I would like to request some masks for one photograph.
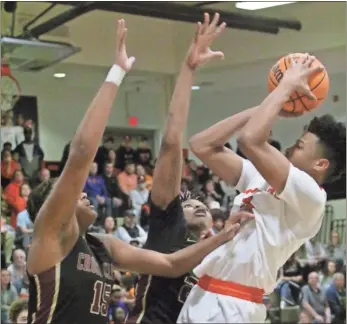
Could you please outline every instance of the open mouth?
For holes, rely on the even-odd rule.
[[[205,217],[206,215],[206,210],[202,208],[198,208],[194,213],[195,216],[198,217]]]

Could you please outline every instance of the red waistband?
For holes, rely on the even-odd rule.
[[[198,286],[207,291],[218,294],[229,296],[248,301],[261,304],[263,303],[263,299],[264,291],[263,289],[245,286],[241,284],[229,281],[225,281],[218,279],[213,278],[209,276],[205,275],[206,276],[201,277],[198,282]]]

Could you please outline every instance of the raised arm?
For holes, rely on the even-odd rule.
[[[236,114],[217,123],[205,130],[193,136],[190,140],[190,147],[193,153],[210,168],[213,172],[230,185],[235,186],[238,182],[241,175],[243,162],[241,157],[231,150],[225,147],[224,144],[241,129],[248,121],[257,108],[257,107],[251,108]]]
[[[94,235],[103,241],[105,245],[109,250],[116,264],[121,269],[146,274],[170,277],[177,277],[189,272],[202,261],[205,256],[224,243],[232,239],[235,235],[240,227],[239,222],[244,219],[248,220],[254,217],[252,214],[245,212],[239,212],[234,214],[226,223],[225,227],[221,232],[216,235],[171,254],[165,254],[145,249],[136,248],[117,239],[108,235]]]
[[[210,25],[209,14],[204,14],[204,24],[198,23],[195,37],[190,47],[186,57],[182,65],[170,105],[160,151],[154,172],[151,196],[151,200],[155,205],[164,210],[178,193],[179,195],[182,170],[182,149],[183,135],[187,122],[189,110],[191,91],[193,83],[193,75],[196,68],[213,58],[222,58],[224,53],[211,51],[209,47],[225,28],[225,22],[218,26],[219,18],[219,14],[215,15]]]
[[[295,91],[314,99],[307,82],[309,77],[323,68],[319,66],[311,67],[315,58],[307,55],[305,59],[295,63],[293,58],[291,58],[291,65],[288,70],[284,73],[284,77],[278,87],[271,93],[267,97],[253,114],[244,127],[238,139],[238,145],[242,151],[253,164],[266,181],[279,193],[283,191],[289,174],[290,164],[287,158],[275,148],[268,143],[268,137],[275,121],[279,115],[285,115],[281,111],[283,104],[290,99],[290,95]]]
[[[75,241],[78,231],[76,220],[74,216],[77,202],[80,196],[103,133],[105,129],[112,105],[117,94],[118,88],[125,73],[130,70],[135,58],[128,58],[126,53],[125,44],[126,29],[124,20],[119,20],[117,30],[117,45],[115,63],[106,80],[100,88],[85,114],[79,126],[71,143],[68,159],[63,171],[61,175],[55,183],[51,192],[39,211],[38,215],[35,221],[35,235],[34,240],[43,240],[57,242],[62,243],[61,237],[64,232],[64,241],[69,245]]]

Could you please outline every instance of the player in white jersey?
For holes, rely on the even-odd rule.
[[[263,322],[267,314],[262,301],[262,295],[270,293],[275,289],[277,271],[296,250],[308,239],[316,235],[321,226],[326,198],[326,194],[321,185],[337,178],[345,171],[346,159],[346,133],[345,124],[336,122],[329,114],[313,119],[304,133],[284,155],[268,143],[268,136],[273,125],[278,116],[286,116],[280,109],[294,91],[315,100],[307,84],[308,77],[321,69],[310,66],[315,58],[307,55],[304,60],[297,62],[292,61],[292,66],[285,73],[280,85],[258,106],[239,113],[222,121],[194,136],[190,142],[193,151],[212,171],[241,192],[235,199],[233,210],[248,209],[255,215],[255,219],[245,224],[233,241],[225,244],[208,255],[199,266],[194,269],[194,273],[200,278],[198,283],[192,290],[179,316],[178,323],[238,323]],[[248,159],[243,159],[223,145],[239,130],[238,146]]]

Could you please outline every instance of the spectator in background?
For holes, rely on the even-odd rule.
[[[133,149],[132,144],[132,140],[130,136],[125,136],[122,144],[118,149],[116,153],[117,157],[117,169],[124,170],[125,170],[127,164],[134,164],[136,160],[136,151]]]
[[[103,177],[97,174],[98,170],[98,164],[95,162],[93,162],[90,169],[90,172],[83,190],[86,193],[89,200],[96,210],[100,210],[105,215],[112,215],[112,208],[110,200],[108,200],[108,194]]]
[[[212,174],[211,180],[212,180],[214,187],[216,193],[221,197],[218,201],[222,204],[225,194],[225,193],[222,187],[221,182],[221,181],[218,175]]]
[[[309,314],[305,311],[301,311],[299,314],[299,319],[298,324],[311,324],[312,322],[312,318],[310,314]]]
[[[323,244],[317,241],[318,233],[316,236],[309,240],[305,242],[304,246],[305,248],[306,256],[308,265],[313,269],[318,266],[322,265],[322,264],[326,259],[327,257]]]
[[[5,112],[2,111],[1,118],[1,134],[0,138],[1,144],[0,146],[3,147],[5,143],[6,143],[10,142],[12,147],[16,147],[18,144],[22,142],[24,138],[23,135],[23,127],[13,125],[13,112],[14,111],[10,110]]]
[[[332,260],[329,260],[329,261],[325,263],[324,267],[319,273],[319,285],[321,289],[325,292],[329,286],[330,286],[333,281],[333,275],[335,274],[336,270],[336,262]]]
[[[105,164],[107,161],[109,157],[109,150],[113,148],[114,142],[114,141],[113,137],[108,137],[103,139],[103,143],[102,146],[99,147],[94,160],[97,163],[98,167],[99,173],[101,173],[103,169]]]
[[[105,219],[104,223],[104,227],[101,233],[109,234],[115,236],[116,225],[114,220],[113,217],[109,216],[108,215]]]
[[[47,181],[51,178],[50,171],[50,170],[46,168],[42,168],[41,170],[40,168],[38,175],[36,175],[32,182],[33,183],[33,187],[35,187],[42,183],[43,181]]]
[[[108,163],[112,164],[113,168],[113,175],[116,176],[122,171],[118,169],[117,168],[117,160],[116,151],[114,149],[110,149],[108,152],[108,159],[106,163],[106,164]]]
[[[13,251],[13,262],[7,269],[11,274],[11,282],[16,288],[20,287],[24,277],[26,270],[26,256],[25,252],[21,249],[17,249]]]
[[[150,191],[151,190],[153,177],[149,174],[147,173],[145,168],[141,165],[139,163],[136,167],[136,173],[137,177],[139,177],[143,176],[145,179],[146,184],[146,188]]]
[[[16,289],[11,283],[11,276],[10,272],[6,269],[1,269],[1,322],[4,323],[8,323],[8,318],[9,320],[8,313],[9,309],[12,303],[15,302],[18,297],[18,294]]]
[[[184,178],[182,178],[181,183],[180,190],[181,192],[185,192],[189,190],[189,180],[188,180]]]
[[[280,307],[282,308],[295,305],[299,298],[300,291],[300,287],[302,283],[303,279],[303,269],[300,263],[296,258],[295,252],[291,256],[279,271],[280,273],[279,283],[276,289],[280,295],[281,299]]]
[[[7,203],[8,203],[9,209],[11,213],[11,218],[10,225],[14,228],[16,228],[16,218],[18,213],[24,209],[25,209],[25,204],[26,204],[22,196],[21,197],[22,185],[24,182],[24,177],[22,171],[18,170],[13,174],[13,179],[10,183],[5,189],[3,195]]]
[[[344,245],[340,243],[340,237],[338,232],[332,230],[330,238],[330,242],[325,247],[325,251],[327,255],[327,257],[334,260],[338,263],[340,264],[344,264],[346,259],[346,250]]]
[[[32,128],[26,127],[24,130],[24,141],[17,146],[15,150],[19,155],[19,162],[21,165],[24,173],[27,177],[32,178],[35,173],[41,168],[44,157],[44,153],[40,146],[36,143],[34,143],[33,138],[33,132]]]
[[[61,173],[63,170],[66,164],[68,157],[69,154],[71,141],[67,143],[64,148],[63,151],[62,157],[60,163],[60,168],[59,172]]]
[[[151,163],[152,159],[153,158],[151,149],[149,147],[148,137],[142,137],[137,150],[136,151],[136,163],[143,166],[144,167],[151,167]]]
[[[196,162],[193,160],[189,160],[188,163],[188,175],[187,177],[190,182],[190,186],[191,190],[193,188],[196,190],[199,186],[199,179],[198,168]]]
[[[9,311],[9,317],[10,321],[14,324],[25,324],[27,323],[28,315],[28,299],[20,299],[18,300],[17,300],[10,306]]]
[[[331,312],[327,300],[323,291],[319,287],[319,277],[317,272],[311,272],[308,277],[308,284],[302,288],[303,299],[302,304],[303,308],[312,316],[317,323],[331,323]]]
[[[135,214],[135,218],[136,224],[140,224],[140,220],[142,205],[146,204],[148,200],[149,194],[149,190],[145,187],[147,187],[145,177],[143,176],[139,176],[137,180],[137,188],[135,189],[130,192],[130,198],[132,202],[133,209]]]
[[[124,323],[124,321],[129,311],[127,304],[124,301],[123,294],[122,290],[123,290],[121,286],[115,284],[112,287],[110,298],[110,301],[108,311],[108,317],[109,323],[120,324],[120,323]]]
[[[14,247],[15,237],[15,232],[13,228],[10,225],[6,224],[6,220],[4,216],[1,216],[1,247],[5,255],[4,262],[5,260],[5,264],[2,264],[3,268],[9,266],[11,262],[12,252]]]
[[[32,240],[34,225],[31,220],[29,214],[26,209],[17,214],[16,242],[17,240],[26,252],[28,250]]]
[[[1,184],[2,188],[5,188],[10,182],[13,177],[15,171],[20,170],[20,166],[18,162],[12,159],[12,155],[11,151],[6,149],[1,152]]]
[[[141,247],[147,240],[147,235],[146,233],[141,226],[136,224],[135,219],[135,215],[133,211],[129,210],[124,213],[124,223],[122,226],[118,227],[115,234],[117,238],[125,242],[125,243],[129,243],[132,241],[137,241]]]
[[[8,151],[12,152],[12,143],[10,142],[5,142],[3,145],[2,150],[10,150]]]
[[[210,210],[213,222],[213,225],[211,229],[212,234],[215,235],[221,231],[224,227],[226,218],[223,212],[219,209],[214,208]]]
[[[107,162],[104,167],[103,179],[108,195],[109,204],[111,205],[111,214],[107,215],[112,215],[117,218],[120,214],[120,210],[124,202],[123,200],[127,200],[127,197],[123,197],[125,196],[122,192],[119,185],[117,177],[114,174],[114,166],[111,162]]]
[[[118,179],[119,185],[121,189],[125,194],[129,195],[132,190],[136,189],[137,185],[137,177],[135,173],[135,167],[134,163],[127,163],[125,166],[125,170],[121,172],[118,176]]]
[[[205,203],[206,205],[210,205],[211,202],[216,201],[220,204],[222,203],[222,196],[217,193],[215,189],[214,183],[212,180],[208,180],[205,185],[203,191],[203,192],[205,196]]]
[[[334,317],[334,323],[344,323],[346,318],[346,297],[345,278],[342,273],[335,273],[333,276],[333,281],[327,290],[326,293],[327,300],[332,314]]]

